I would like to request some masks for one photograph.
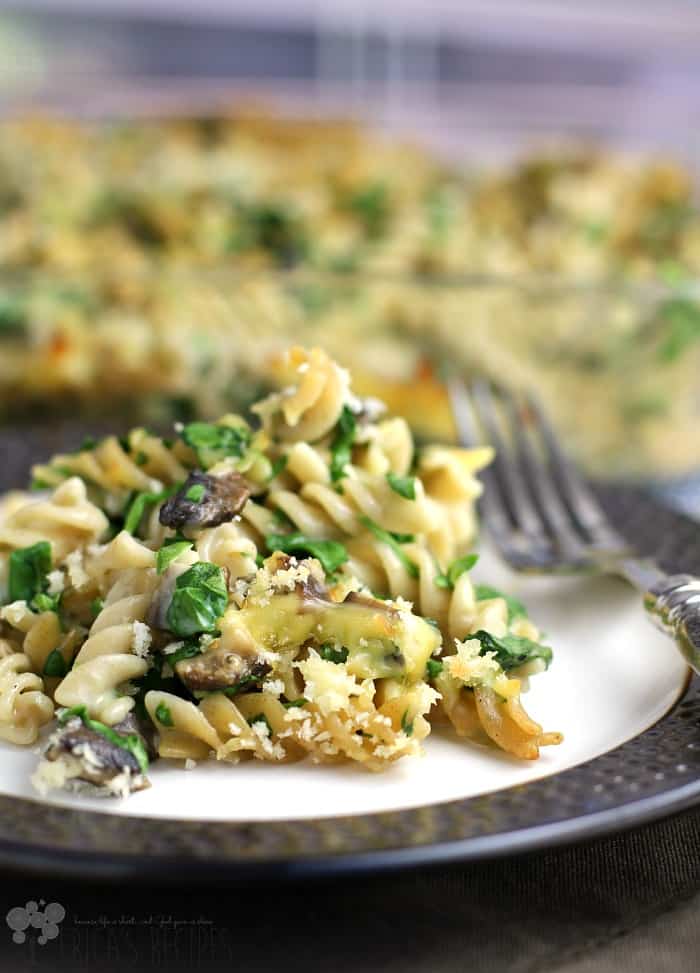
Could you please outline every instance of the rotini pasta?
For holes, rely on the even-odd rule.
[[[529,718],[518,699],[529,678],[552,658],[520,602],[471,581],[478,471],[490,459],[490,451],[415,446],[404,420],[384,417],[379,403],[354,398],[347,374],[322,352],[294,348],[283,363],[284,388],[258,405],[258,430],[237,416],[180,426],[168,442],[137,429],[125,440],[109,438],[35,468],[42,496],[17,495],[4,502],[0,538],[4,606],[0,610],[3,656],[0,662],[0,735],[19,742],[33,740],[58,704],[59,726],[49,739],[35,780],[38,787],[87,786],[118,795],[147,786],[148,756],[184,760],[190,767],[202,760],[292,762],[308,756],[317,763],[353,761],[375,771],[406,755],[418,754],[434,720],[449,719],[460,736],[487,738],[517,757],[535,759],[541,746],[560,741]]]
[[[36,741],[40,728],[52,719],[54,710],[51,700],[45,693],[41,678],[31,671],[31,663],[28,657],[21,652],[15,651],[7,641],[0,639],[0,739],[16,744],[27,745]]]

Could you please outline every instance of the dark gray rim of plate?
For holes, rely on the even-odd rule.
[[[700,803],[700,676],[690,680],[681,700],[659,722],[625,744],[589,762],[545,779],[473,798],[390,812],[310,820],[227,822],[188,821],[173,819],[150,819],[79,810],[12,797],[0,797],[0,866],[66,877],[113,880],[134,877],[152,882],[267,881],[459,861],[482,860],[616,833]],[[605,485],[598,492],[612,518],[643,553],[654,554],[667,569],[700,573],[700,525],[664,508],[636,489]]]

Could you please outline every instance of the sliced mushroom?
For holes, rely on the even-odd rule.
[[[184,565],[177,563],[172,563],[164,574],[160,584],[154,594],[146,615],[146,623],[152,628],[159,630],[167,630],[167,622],[166,615],[171,603],[177,579],[181,573],[188,569],[190,565]]]
[[[129,793],[147,788],[151,785],[133,753],[86,726],[78,716],[70,719],[52,735],[44,752],[44,758],[35,776],[35,782],[40,790],[61,786],[75,787],[77,783],[91,785],[101,794],[125,796]],[[135,735],[139,737],[150,760],[156,757],[154,730],[141,725],[134,713],[129,713],[126,718],[111,728],[116,733],[122,736]]]
[[[213,691],[236,688],[259,683],[270,670],[270,664],[253,656],[245,656],[215,645],[201,655],[181,660],[175,664],[176,673],[180,679],[191,692],[206,691]]]
[[[351,591],[344,600],[343,604],[353,604],[369,608],[379,613],[384,614],[393,620],[399,618],[399,611],[397,607],[382,600],[361,592]]]
[[[250,486],[242,475],[236,472],[232,472],[216,476],[193,471],[180,489],[160,507],[159,518],[161,524],[175,529],[212,527],[232,520],[242,509],[251,494]],[[199,499],[191,499],[198,494],[202,494]]]

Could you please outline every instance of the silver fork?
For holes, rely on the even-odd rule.
[[[639,557],[608,520],[594,494],[565,455],[550,424],[534,397],[523,392],[513,393],[484,380],[474,380],[468,387],[461,379],[448,379],[449,397],[460,441],[465,447],[487,442],[497,451],[493,464],[481,473],[485,488],[480,504],[485,524],[502,556],[516,571],[538,573],[598,573],[618,575],[642,592],[644,605],[652,620],[675,641],[690,666],[700,674],[700,579],[687,574],[666,575],[652,560]]]

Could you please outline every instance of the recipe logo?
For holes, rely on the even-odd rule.
[[[37,930],[36,942],[41,945],[57,938],[59,934],[59,925],[66,916],[66,910],[60,903],[54,902],[46,904],[44,899],[38,902],[32,901],[27,902],[24,907],[19,906],[11,909],[6,916],[6,922],[12,933],[12,939],[15,944],[23,944],[27,939],[27,929],[33,929]],[[45,906],[42,912],[39,906]]]

